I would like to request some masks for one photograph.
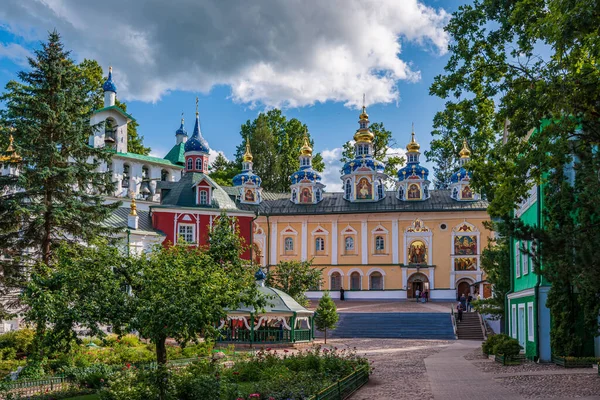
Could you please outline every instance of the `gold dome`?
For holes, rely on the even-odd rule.
[[[359,123],[360,127],[357,131],[354,136],[354,140],[357,142],[367,143],[371,143],[374,139],[374,134],[369,130],[368,125],[369,120],[368,119],[368,115],[366,111],[366,107],[364,104],[364,97],[363,100],[363,104],[362,111],[359,117]]]
[[[303,140],[303,144],[300,150],[300,155],[305,156],[312,156],[312,152],[313,150],[310,144],[306,130],[305,133]]]
[[[134,195],[132,192],[132,196],[130,206],[130,216],[137,216],[137,207]]]
[[[414,122],[413,125],[411,136],[411,140],[410,142],[406,147],[407,151],[410,152],[419,152],[420,148],[420,146],[418,142],[416,141],[415,137],[414,126]]]
[[[469,158],[471,154],[471,152],[467,144],[466,139],[464,139],[463,142],[463,147],[461,151],[459,153],[461,158]]]
[[[243,156],[243,162],[252,162],[253,158],[251,152],[249,139],[246,139],[246,147],[245,152]]]
[[[369,117],[366,111],[366,108],[363,104],[361,115],[360,113],[359,119],[362,120],[367,120],[368,122],[368,117]]]
[[[10,134],[9,139],[9,144],[5,152],[6,156],[0,156],[0,162],[20,162],[22,157],[18,155],[14,147],[14,138],[12,134]],[[8,128],[11,132],[15,130],[14,128]]]

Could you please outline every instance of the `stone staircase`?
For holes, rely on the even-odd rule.
[[[328,338],[389,338],[455,340],[453,327],[449,313],[340,313],[337,328],[328,332]],[[323,332],[315,331],[316,337],[323,337]]]
[[[484,335],[480,320],[479,313],[475,312],[463,312],[462,321],[457,323],[457,333],[458,339],[465,340],[477,340],[484,341]]]

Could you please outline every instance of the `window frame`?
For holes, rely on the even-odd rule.
[[[384,254],[385,252],[385,239],[383,235],[377,235],[375,238],[375,254]]]
[[[527,305],[527,337],[528,341],[533,342],[535,341],[535,332],[534,315],[534,311],[533,302],[528,302]]]
[[[195,169],[199,171],[202,171],[203,165],[203,161],[201,157],[199,157],[195,159]]]
[[[347,179],[345,183],[344,193],[346,198],[346,199],[350,199],[352,195],[352,187],[351,180],[349,179]]]
[[[190,158],[188,158],[187,163],[187,168],[188,170],[192,170],[193,168],[193,160],[190,156]]]
[[[198,199],[199,197],[198,203],[199,201],[199,205],[207,205],[209,204],[208,199],[208,190],[204,189],[200,189]]]
[[[341,273],[337,271],[335,271],[330,274],[329,279],[329,284],[330,290],[340,290],[342,286],[342,278],[343,278]],[[337,285],[334,285],[334,279],[337,279]]]
[[[323,254],[325,251],[325,240],[323,237],[319,236],[315,238],[315,254]],[[320,246],[319,244],[320,242]]]
[[[520,241],[516,241],[515,256],[515,267],[516,277],[519,278],[521,277],[521,256],[520,245]]]
[[[195,228],[196,228],[194,224],[184,223],[178,223],[177,234],[178,232],[178,242],[183,236],[183,240],[187,243],[192,244],[196,243],[196,235]],[[189,227],[189,231],[181,233],[182,228],[186,228],[186,231]],[[192,239],[191,241],[187,240],[187,235],[190,235]]]
[[[355,235],[345,235],[344,238],[344,253],[347,254],[355,253],[356,251],[356,246],[354,237],[353,236]],[[350,249],[348,246],[348,240],[350,240],[350,241],[352,245]]]
[[[294,240],[292,237],[288,236],[284,237],[284,254],[292,254],[294,251]],[[287,245],[290,244],[289,246]]]
[[[369,274],[369,290],[371,291],[375,291],[384,290],[384,276],[381,272],[377,271],[374,271]],[[380,275],[377,277],[381,279],[380,283],[381,287],[379,288],[374,288],[373,282],[373,278],[378,276],[375,275],[378,274]]]

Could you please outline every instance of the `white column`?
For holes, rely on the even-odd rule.
[[[434,289],[435,288],[434,283],[434,268],[429,268],[429,277],[430,289]]]
[[[332,265],[337,265],[338,261],[338,238],[337,221],[333,221],[332,223],[331,236],[331,259]]]
[[[301,260],[306,262],[307,258],[307,222],[303,220],[302,224],[301,237]]]
[[[361,244],[362,260],[362,264],[368,264],[368,257],[369,253],[368,244],[367,227],[368,229],[367,221],[362,221],[361,226]]]
[[[402,289],[406,289],[407,287],[407,268],[401,268],[402,272]]]
[[[270,252],[271,256],[270,257],[270,264],[272,265],[277,264],[278,245],[277,240],[278,236],[277,227],[277,222],[272,222],[271,225],[271,231]]]
[[[393,264],[397,264],[399,263],[398,240],[398,221],[397,219],[392,221],[392,262]]]
[[[451,263],[450,283],[450,289],[455,289],[455,286],[456,274],[454,270],[454,260],[452,260]]]

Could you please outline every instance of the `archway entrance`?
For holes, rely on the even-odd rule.
[[[407,298],[416,298],[416,293],[418,289],[421,294],[424,291],[429,291],[429,281],[426,275],[419,273],[414,273],[409,277],[407,285]]]
[[[457,299],[458,299],[464,294],[466,298],[471,292],[471,287],[470,282],[463,280],[458,283],[457,288]]]

